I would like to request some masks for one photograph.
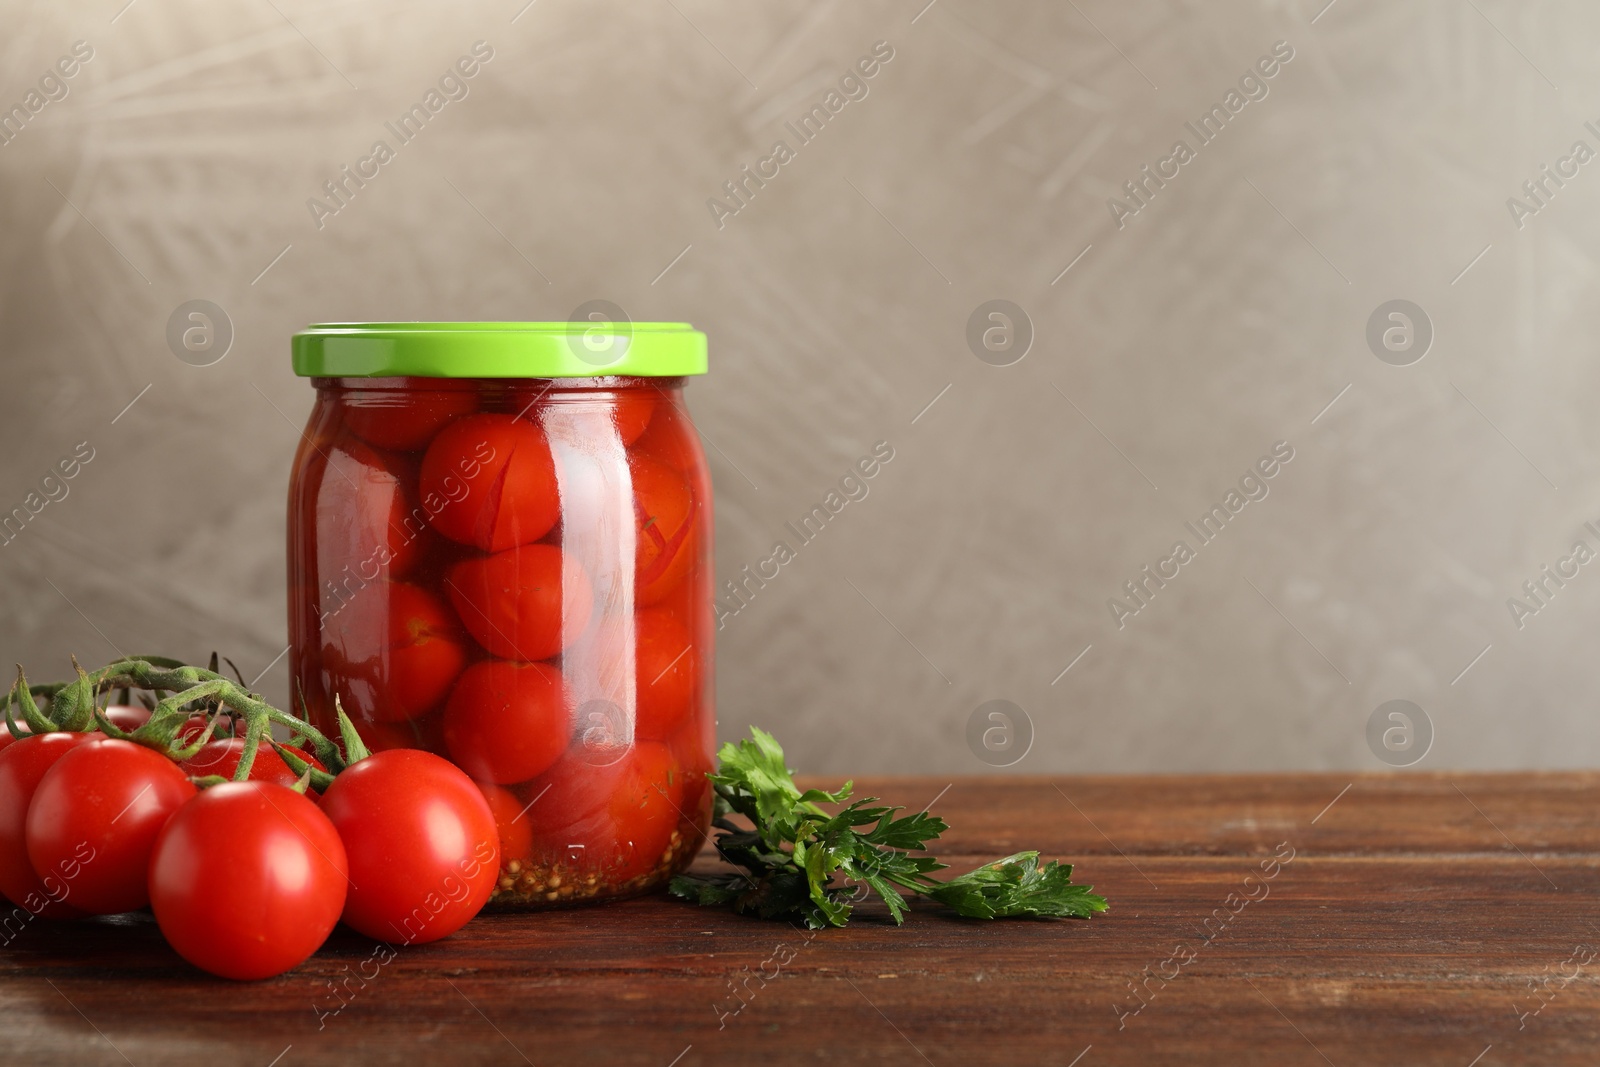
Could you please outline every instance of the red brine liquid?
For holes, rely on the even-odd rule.
[[[316,726],[336,737],[336,698],[370,749],[421,748],[448,758],[477,780],[497,819],[503,864],[494,901],[502,905],[548,907],[634,895],[658,888],[692,860],[708,828],[714,725],[711,691],[713,618],[711,488],[705,459],[682,399],[682,379],[593,377],[555,380],[414,378],[314,379],[318,398],[296,459],[289,500],[289,601],[292,701]]]

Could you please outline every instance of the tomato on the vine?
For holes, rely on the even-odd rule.
[[[66,902],[70,888],[55,874],[43,879],[35,871],[27,854],[26,823],[29,806],[42,778],[59,759],[76,747],[106,737],[98,732],[77,733],[53,732],[23,738],[0,750],[0,895],[30,912],[48,918],[69,918],[83,915],[80,910]]]
[[[274,782],[253,781],[220,785],[203,791],[174,814],[157,838],[148,874],[151,905],[164,937],[185,960],[215,975],[240,980],[268,978],[300,964],[321,946],[337,922],[344,906],[349,873],[344,845],[330,820],[306,797]]]
[[[185,772],[160,752],[126,740],[101,739],[77,746],[62,755],[40,780],[28,809],[25,834],[27,854],[35,873],[62,880],[70,906],[90,914],[116,914],[142,908],[149,902],[147,876],[156,837],[171,815],[197,792]]]
[[[461,622],[478,643],[496,656],[533,662],[554,656],[586,627],[592,610],[593,590],[583,566],[551,544],[530,544],[485,557],[463,560],[450,569],[445,582]]]
[[[621,760],[600,768],[586,761],[580,748],[573,748],[547,772],[523,787],[530,798],[538,798],[526,817],[531,820],[533,856],[558,859],[604,873],[618,883],[651,872],[669,848],[671,833],[680,823],[685,780],[683,766],[668,746],[654,742],[638,742]]]
[[[636,666],[637,736],[650,740],[667,740],[690,709],[699,680],[699,652],[693,645],[687,628],[666,608],[648,608],[636,612]]]
[[[350,887],[343,914],[344,922],[363,934],[391,943],[420,945],[454,933],[478,913],[493,891],[500,865],[499,835],[491,809],[474,782],[447,760],[422,751],[397,749],[363,758],[342,772],[324,794],[322,809],[338,830],[348,854]]]
[[[444,735],[452,761],[477,780],[504,784],[525,781],[548,769],[567,747],[569,732],[564,681],[560,672],[544,664],[489,660],[468,667],[452,692],[445,712]]]
[[[377,447],[405,451],[423,448],[441,428],[451,421],[477,411],[479,402],[476,387],[470,382],[456,383],[449,379],[425,379],[401,378],[401,388],[357,402],[347,399],[343,413],[344,421],[354,433]]]
[[[109,722],[126,732],[132,732],[145,724],[153,716],[151,709],[136,705],[112,705],[104,708],[104,715]],[[185,744],[192,743],[205,733],[213,717],[212,713],[194,713],[177,732],[177,738]],[[221,713],[215,726],[211,728],[210,738],[224,738],[233,736],[236,729],[242,735],[243,725],[241,720],[228,713]]]
[[[667,595],[692,566],[697,545],[695,503],[687,481],[680,473],[665,464],[641,455],[629,456],[636,524],[635,602],[641,606],[655,603]]]
[[[430,445],[422,461],[420,476],[421,499],[434,527],[453,540],[489,551],[498,551],[541,539],[559,518],[559,499],[554,461],[544,432],[532,423],[506,414],[480,414],[463,418],[442,430]]]
[[[12,735],[9,729],[4,725],[3,718],[0,718],[0,751],[21,739]],[[19,717],[16,721],[18,727],[24,736],[32,734],[31,727]]]
[[[231,779],[238,767],[246,742],[243,736],[210,741],[179,765],[185,774],[196,777],[216,776]],[[288,787],[297,785],[299,777],[282,757],[264,739],[259,745],[248,775],[248,780],[270,781]],[[325,771],[326,767],[311,753],[296,749],[293,753],[313,767]],[[313,795],[307,794],[314,802],[317,798]]]
[[[439,705],[467,661],[464,636],[449,606],[428,591],[406,582],[376,583],[359,590],[324,633],[324,659],[336,677],[335,691],[350,716],[378,722],[397,722],[419,717]]]
[[[225,739],[237,735],[242,737],[245,731],[244,721],[226,713],[217,716],[215,725],[211,726],[213,716],[208,714],[192,714],[177,732],[177,739],[186,745],[191,744],[200,739],[210,729],[208,740]],[[132,729],[124,725],[123,729]]]
[[[132,732],[149,720],[152,714],[150,709],[135,705],[111,705],[104,708],[104,715],[110,723],[127,732]]]

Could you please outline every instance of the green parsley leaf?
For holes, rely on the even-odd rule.
[[[844,925],[866,890],[878,894],[898,925],[910,909],[906,894],[925,896],[968,918],[1008,918],[1089,917],[1108,908],[1106,900],[1070,880],[1073,868],[1053,860],[1041,865],[1038,851],[1020,852],[944,882],[931,875],[948,867],[924,852],[949,827],[941,818],[922,812],[899,816],[900,808],[875,805],[876,797],[851,802],[852,782],[833,792],[798,789],[775,737],[754,727],[750,739],[721,747],[718,771],[708,774],[716,794],[713,822],[719,856],[738,870],[707,875],[682,874],[669,884],[670,894],[701,905],[731,907],[735,912],[804,923],[813,929]],[[820,804],[847,804],[831,816]]]

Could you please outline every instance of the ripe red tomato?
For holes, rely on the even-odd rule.
[[[142,706],[114,705],[105,709],[106,718],[114,725],[127,732],[132,732],[148,721],[152,714],[151,710]],[[187,745],[196,740],[206,731],[211,715],[195,713],[178,731],[176,736]],[[242,719],[236,719],[232,714],[224,714],[210,734],[211,738],[224,738],[233,736],[237,725],[238,734],[242,735],[244,728]]]
[[[125,731],[132,732],[149,720],[152,714],[150,710],[142,706],[112,705],[104,709],[105,716],[112,724]]]
[[[324,795],[323,809],[344,840],[349,859],[350,888],[343,915],[344,922],[365,935],[396,944],[422,944],[453,933],[477,914],[492,893],[499,871],[499,836],[491,809],[472,780],[444,759],[425,752],[399,749],[370,755],[342,772]]]
[[[201,747],[197,753],[180,764],[183,773],[195,777],[216,776],[231,779],[239,764],[246,742],[243,737],[214,740]],[[248,780],[270,781],[288,787],[296,785],[299,779],[286,762],[264,739],[259,745],[248,776]],[[326,770],[325,766],[313,755],[307,752],[296,750],[298,756],[317,769]],[[306,796],[314,801],[318,799],[316,795],[308,792]]]
[[[502,867],[514,859],[526,863],[530,857],[532,834],[532,824],[524,802],[515,793],[501,786],[479,781],[478,786],[490,808],[499,835],[501,863]]]
[[[322,612],[336,612],[367,583],[386,578],[403,578],[417,562],[424,544],[421,534],[426,528],[425,516],[418,513],[407,486],[414,483],[410,462],[384,454],[359,441],[347,438],[329,446],[323,465],[314,502],[317,535],[314,548]]]
[[[663,463],[638,455],[629,458],[632,480],[637,531],[635,582],[635,603],[642,606],[654,603],[664,598],[691,568],[697,547],[695,505],[687,480],[677,471]]]
[[[0,717],[0,751],[9,746],[20,739],[12,736],[9,729],[5,726],[3,717]],[[17,726],[25,736],[32,733],[31,727],[19,716],[16,720]]]
[[[185,744],[191,744],[202,736],[206,732],[211,716],[204,714],[193,714],[178,731],[176,736]],[[243,736],[245,729],[244,721],[224,713],[209,734],[209,739],[225,739],[236,735]]]
[[[349,872],[344,845],[329,819],[307,798],[277,783],[252,781],[225,784],[203,791],[174,814],[157,838],[149,871],[149,896],[161,932],[181,957],[213,974],[240,981],[275,976],[301,963],[320,947],[336,924],[344,906]]]
[[[666,608],[650,608],[636,612],[637,736],[643,739],[662,741],[669,739],[692,706],[699,683],[699,651],[694,648],[687,628]]]
[[[360,590],[331,624],[324,628],[323,664],[345,711],[355,720],[397,722],[419,717],[439,705],[467,661],[464,637],[450,608],[434,595],[409,583],[376,583]]]
[[[147,722],[152,714],[150,709],[137,705],[109,705],[104,710],[105,717],[114,725],[126,732],[132,732]],[[205,728],[208,717],[196,714],[178,732],[178,736],[187,742],[195,739]],[[231,716],[225,718],[213,733],[214,737],[231,736],[234,722]],[[14,741],[5,725],[3,715],[0,714],[0,750]],[[31,729],[26,722],[19,717],[16,723],[25,734],[31,733]]]
[[[568,746],[569,731],[564,682],[560,672],[544,664],[492,660],[478,663],[466,670],[452,692],[446,709],[444,733],[451,759],[476,780],[505,784],[528,780],[548,769]]]
[[[539,797],[525,818],[532,820],[532,855],[603,872],[610,881],[621,882],[653,871],[670,845],[670,835],[683,818],[682,803],[685,782],[682,764],[667,745],[639,741],[626,757],[607,767],[592,766],[573,749],[546,773],[523,788],[530,797]]]
[[[439,432],[421,462],[420,487],[423,505],[435,528],[452,540],[488,551],[499,551],[539,540],[554,526],[560,512],[554,461],[544,432],[530,422],[502,414],[480,414],[461,419]]]
[[[57,761],[72,749],[105,736],[97,732],[77,733],[54,732],[22,738],[0,751],[0,893],[13,903],[34,914],[49,918],[69,918],[83,915],[81,911],[65,902],[70,888],[55,874],[42,879],[35,871],[28,857],[25,831],[28,808],[42,777]]]
[[[403,451],[423,448],[443,426],[455,419],[477,411],[479,401],[474,383],[439,379],[402,378],[402,388],[382,395],[374,394],[357,402],[347,397],[343,413],[345,424],[360,437],[378,447]]]
[[[28,857],[35,872],[58,877],[66,886],[68,903],[88,914],[116,914],[144,907],[149,901],[147,879],[156,836],[174,812],[197,793],[184,771],[160,752],[129,741],[105,739],[79,745],[62,755],[41,779],[28,810],[25,835]]]
[[[452,567],[446,579],[450,598],[463,625],[479,644],[498,657],[536,662],[556,655],[586,627],[592,610],[593,590],[583,567],[553,545],[532,543],[484,557],[465,560]]]

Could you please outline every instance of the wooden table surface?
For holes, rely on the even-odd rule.
[[[372,961],[373,944],[343,930],[306,966],[271,981],[244,986],[205,978],[167,950],[149,916],[66,924],[35,923],[0,953],[0,1063],[96,1065],[511,1064],[976,1064],[1407,1064],[1600,1064],[1600,773],[958,779],[906,778],[858,782],[863,790],[918,809],[930,802],[954,826],[941,853],[960,869],[1029,846],[1078,863],[1078,877],[1111,899],[1112,910],[1090,921],[970,923],[925,907],[898,929],[878,910],[862,910],[848,929],[813,933],[658,898],[559,913],[486,915],[444,942],[405,949],[382,967]]]

